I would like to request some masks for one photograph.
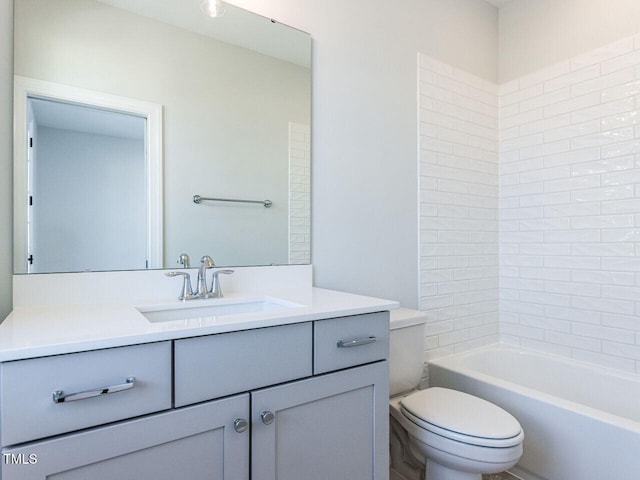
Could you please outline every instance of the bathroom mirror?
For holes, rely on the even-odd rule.
[[[115,167],[121,178],[108,182],[109,193],[98,202],[88,191],[107,177],[104,171],[87,165],[121,161],[121,156],[106,159],[100,142],[93,143],[98,159],[87,149],[81,153],[87,175],[61,186],[59,175],[45,174],[30,185],[28,172],[38,161],[37,157],[14,171],[15,208],[14,273],[153,268],[179,268],[178,260],[185,252],[196,267],[202,255],[211,255],[218,266],[272,265],[310,262],[310,150],[311,40],[308,34],[226,3],[223,17],[207,17],[196,0],[15,0],[14,74],[19,78],[104,96],[157,105],[161,109],[158,144],[160,163],[146,162],[146,169],[160,174],[157,194],[149,194],[152,175],[136,173],[138,193],[125,193],[125,183],[132,183],[126,167]],[[46,219],[58,238],[72,238],[85,243],[80,247],[66,240],[57,244],[75,246],[63,255],[75,260],[39,268],[29,231],[36,219],[28,210],[42,198],[36,185],[43,185],[50,191],[65,191],[92,214],[90,209],[101,207],[100,215],[124,219],[124,213],[134,210],[152,224],[152,212],[160,212],[159,226],[154,250],[125,264],[103,261],[107,257],[122,257],[122,250],[108,248],[133,234],[122,220],[98,235],[109,238],[99,246],[95,239],[98,222],[78,221],[69,201],[47,202]],[[69,133],[66,120],[54,117],[46,122],[43,139]],[[32,146],[27,135],[17,139],[13,149],[21,149],[26,162]],[[206,198],[248,200],[252,202],[194,201],[196,195]],[[95,106],[88,100],[66,102],[87,109]],[[97,105],[98,110],[121,113],[120,109]],[[34,96],[37,101],[55,101],[47,95]],[[150,138],[147,128],[144,151],[148,155]],[[106,137],[112,135],[106,131],[92,133]],[[267,208],[261,203],[264,199],[273,203]]]

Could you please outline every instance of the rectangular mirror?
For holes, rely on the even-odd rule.
[[[15,49],[16,103],[14,151],[14,232],[14,273],[176,268],[181,254],[188,254],[196,266],[202,255],[212,255],[217,265],[232,266],[310,263],[310,148],[311,40],[308,34],[225,3],[224,16],[213,18],[204,13],[198,0],[15,0]],[[123,147],[132,143],[143,159],[131,160]],[[92,117],[112,117],[107,123],[93,122],[79,113],[92,110]],[[195,197],[249,202],[208,200],[193,202]],[[135,129],[127,119],[141,121]]]

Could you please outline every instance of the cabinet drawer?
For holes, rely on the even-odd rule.
[[[204,401],[312,375],[312,323],[302,323],[289,325],[213,335],[179,340],[175,341],[174,361],[175,403],[176,407]]]
[[[1,444],[6,446],[171,408],[171,342],[161,342],[149,344],[123,347],[2,363],[0,370],[0,423],[2,427]],[[55,391],[61,391],[57,404],[54,399]],[[73,395],[81,392],[92,392],[85,397]],[[127,382],[128,377],[133,377],[133,381]]]
[[[389,312],[377,312],[367,314],[316,321],[314,327],[314,374],[320,374],[374,361],[388,358],[389,350]]]

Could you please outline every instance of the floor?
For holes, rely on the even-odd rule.
[[[501,472],[503,473],[483,475],[482,480],[520,480],[519,478],[507,472]],[[407,480],[402,476],[397,473],[397,472],[391,471],[390,474],[390,480]]]
[[[483,475],[482,479],[485,480],[519,480],[519,477],[517,477],[507,472],[503,472],[498,474],[493,474]]]

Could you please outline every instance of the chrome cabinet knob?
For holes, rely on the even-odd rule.
[[[269,425],[274,422],[275,417],[274,413],[270,411],[264,411],[260,414],[263,424],[268,425]]]
[[[241,433],[245,432],[248,428],[249,424],[247,420],[242,418],[239,418],[235,419],[233,424],[236,432]]]

